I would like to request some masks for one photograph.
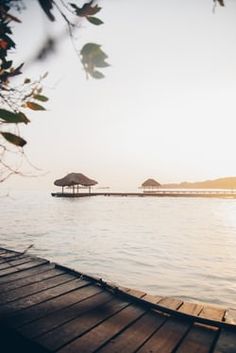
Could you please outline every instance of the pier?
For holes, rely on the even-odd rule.
[[[236,310],[202,303],[193,303],[184,301],[180,298],[153,296],[138,290],[120,287],[96,278],[31,255],[0,248],[0,348],[3,353],[23,352],[40,353],[52,352],[67,353],[90,353],[94,352],[107,353],[151,353],[236,353]]]
[[[217,190],[177,190],[159,190],[155,192],[96,192],[87,193],[81,192],[54,192],[50,194],[54,197],[65,197],[69,198],[78,197],[87,197],[98,196],[113,197],[111,196],[118,197],[171,197],[200,198],[198,197],[205,198],[219,198],[232,199],[236,199],[236,190],[231,191],[231,190],[227,191]]]

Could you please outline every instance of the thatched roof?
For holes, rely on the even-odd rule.
[[[62,186],[60,187],[69,186],[80,185],[85,186],[87,187],[92,186],[97,184],[97,181],[91,179],[81,173],[70,173],[64,177],[60,179],[58,179],[53,183],[57,186]]]
[[[148,179],[142,183],[142,187],[160,187],[161,185],[160,183],[153,179],[150,178]]]

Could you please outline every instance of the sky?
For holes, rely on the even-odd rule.
[[[98,27],[83,21],[75,35],[75,42],[78,49],[88,42],[99,43],[108,55],[111,66],[103,71],[106,77],[102,80],[87,80],[76,52],[69,38],[61,42],[56,53],[43,63],[26,65],[25,75],[36,78],[47,70],[49,74],[45,82],[45,93],[50,97],[46,112],[30,112],[31,123],[20,131],[28,142],[25,150],[29,160],[43,171],[32,171],[37,177],[32,178],[13,176],[3,186],[10,189],[37,189],[54,190],[53,181],[71,172],[81,172],[98,181],[100,187],[107,186],[117,190],[135,190],[146,178],[153,177],[161,183],[204,180],[236,175],[236,106],[235,102],[236,82],[236,48],[235,44],[236,22],[236,0],[226,0],[226,8],[217,7],[214,14],[212,0],[147,0],[103,0],[98,3],[103,7],[98,17],[104,21],[104,25]],[[18,46],[14,56],[17,61],[25,61],[34,54],[46,33],[61,33],[61,20],[52,25],[39,10],[37,2],[25,1],[28,8],[21,16],[23,23],[16,26],[16,41]]]

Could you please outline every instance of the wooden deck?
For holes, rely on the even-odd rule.
[[[199,303],[184,302],[180,299],[152,296],[140,291],[124,288],[118,288],[97,279],[49,262],[46,260],[0,248],[0,352],[5,353],[11,352],[38,353],[52,352],[67,353],[87,353],[91,352],[108,353],[134,353],[236,353],[236,310],[217,307]]]
[[[186,191],[180,190],[159,190],[155,192],[128,192],[130,193],[124,192],[107,192],[99,193],[95,192],[87,193],[82,192],[78,193],[66,192],[61,192],[51,193],[52,197],[77,198],[85,197],[100,196],[104,196],[108,197],[112,196],[121,197],[175,197],[200,198],[198,197],[205,198],[217,198],[232,199],[236,199],[236,191],[220,191],[222,190],[217,191],[205,190],[207,191],[201,190],[184,190]]]

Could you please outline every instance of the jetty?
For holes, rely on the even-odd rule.
[[[35,353],[57,352],[62,353],[90,353],[94,352],[105,353],[148,353],[236,353],[236,310],[200,303],[185,302],[180,298],[153,296],[141,291],[117,286],[102,280],[28,254],[0,248],[0,350],[4,353],[14,352]]]
[[[177,190],[163,190],[159,189],[158,191],[152,192],[91,192],[87,193],[83,192],[53,192],[50,194],[54,197],[63,197],[68,198],[100,196],[113,197],[111,196],[120,197],[171,197],[200,198],[219,198],[232,199],[236,199],[236,190]]]

